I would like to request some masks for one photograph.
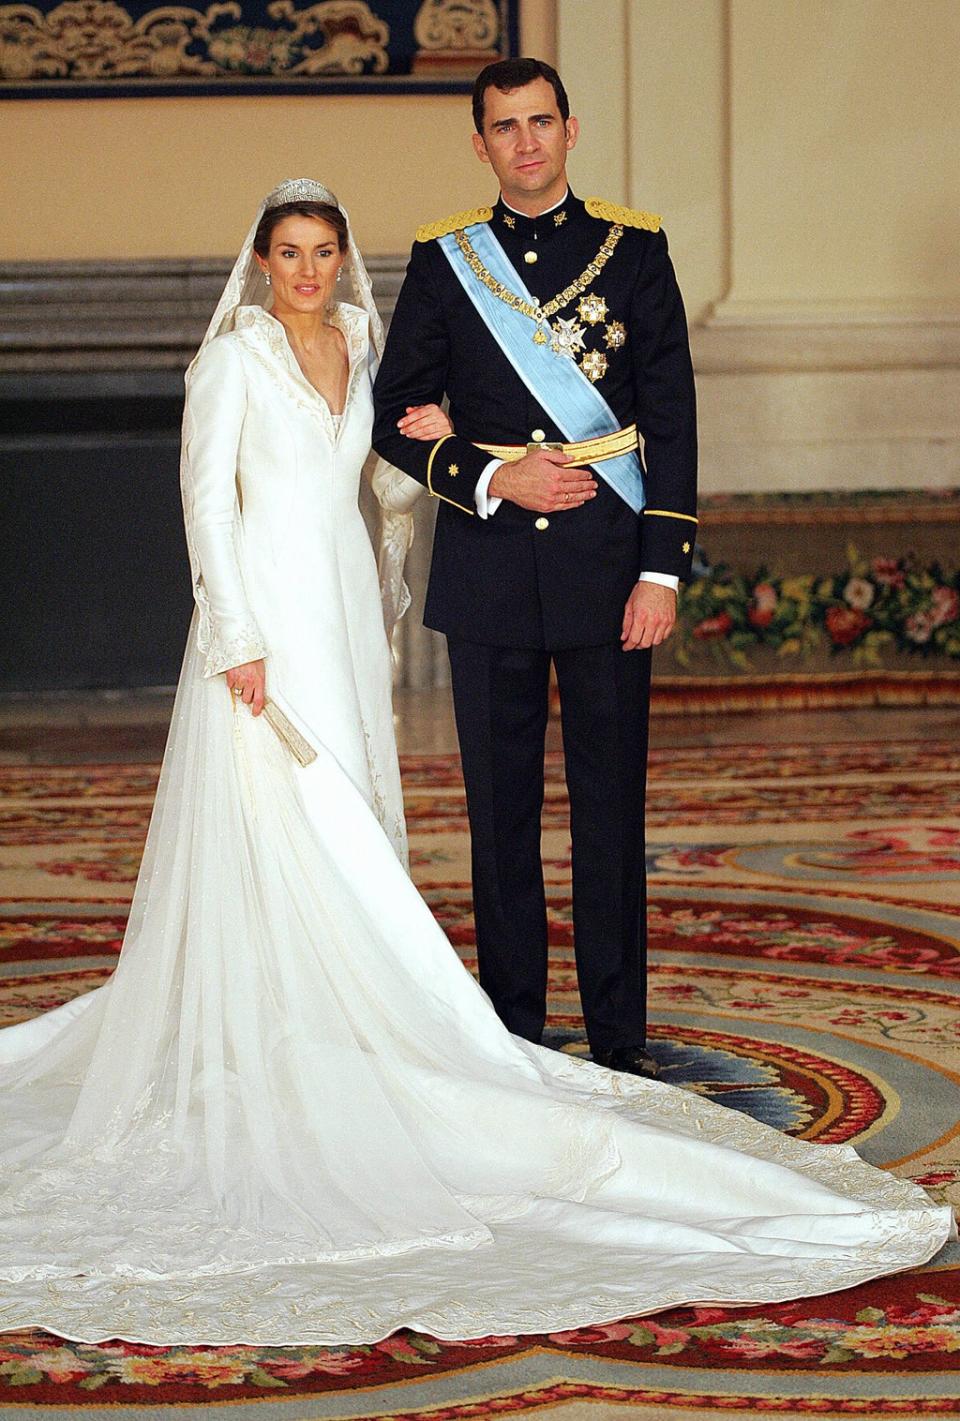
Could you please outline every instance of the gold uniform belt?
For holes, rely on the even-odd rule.
[[[475,442],[476,446],[494,457],[509,462],[517,461],[536,449],[560,450],[578,463],[595,464],[638,449],[639,441],[636,423],[607,435],[575,442],[557,443],[542,441],[518,445],[504,445]]]

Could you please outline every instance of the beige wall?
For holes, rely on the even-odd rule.
[[[799,305],[958,307],[960,291],[960,4],[955,0],[663,0],[558,0],[558,59],[585,131],[571,167],[578,185],[663,214],[693,319],[701,319],[723,299],[794,309]]]
[[[960,253],[960,105],[955,104],[960,27],[959,0],[527,0],[525,0],[522,4],[523,48],[558,60],[585,131],[571,168],[576,187],[663,212],[694,320],[728,297],[741,304],[956,302]],[[170,99],[8,102],[0,106],[4,158],[0,192],[0,259],[219,255],[230,253],[257,197],[281,176],[320,174],[349,202],[362,242],[371,253],[402,252],[423,217],[472,205],[488,195],[489,177],[469,155],[469,108],[463,98]]]
[[[558,0],[558,61],[576,114],[581,119],[581,138],[569,167],[574,185],[583,196],[593,193],[662,215],[683,287],[690,318],[698,321],[725,290],[727,275],[726,233],[725,4],[720,0]]]
[[[960,3],[948,0],[733,0],[731,32],[731,154],[733,298],[744,301],[891,304],[957,301],[960,268]]]
[[[471,120],[467,96],[343,97],[12,101],[2,104],[3,161],[0,182],[0,260],[217,256],[235,251],[260,196],[284,176],[320,176],[347,203],[364,250],[374,255],[406,251],[419,222],[485,201],[490,194],[489,172],[481,170],[470,148]],[[526,50],[553,57],[553,0],[524,0],[521,39]]]
[[[699,387],[703,486],[706,490],[861,488],[960,485],[960,104],[960,2],[951,0],[557,0],[557,47],[560,66],[585,129],[571,166],[576,186],[662,213],[690,316]]]

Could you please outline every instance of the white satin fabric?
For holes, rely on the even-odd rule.
[[[346,1343],[376,1340],[405,1325],[446,1338],[565,1329],[688,1302],[760,1302],[826,1292],[928,1260],[951,1234],[952,1216],[918,1189],[863,1164],[852,1148],[803,1145],[679,1089],[610,1072],[510,1037],[448,944],[402,867],[405,849],[389,700],[390,664],[372,552],[356,504],[372,417],[365,313],[339,308],[351,358],[349,405],[339,430],[295,363],[281,326],[260,308],[247,308],[202,352],[189,385],[187,491],[210,624],[203,650],[192,628],[155,807],[121,958],[110,983],[46,1015],[0,1033],[0,1328],[36,1326],[89,1342],[117,1336],[148,1343]],[[233,707],[221,669],[263,653],[270,692],[318,749],[317,762],[302,771],[265,722]]]

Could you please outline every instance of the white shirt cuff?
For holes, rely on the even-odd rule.
[[[477,512],[483,520],[492,515],[498,510],[503,498],[488,495],[489,485],[496,471],[503,464],[503,460],[494,458],[486,465],[479,478],[474,493],[475,504]]]
[[[647,582],[659,585],[678,591],[679,585],[679,577],[671,574],[663,574],[655,572],[642,572],[637,580],[640,582]]]

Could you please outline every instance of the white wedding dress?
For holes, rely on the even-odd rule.
[[[349,304],[337,309],[351,359],[348,405],[339,429],[295,362],[281,325],[256,304],[232,309],[228,332],[206,344],[191,374],[185,430],[185,505],[199,594],[151,826],[119,967],[107,985],[0,1035],[0,1329],[38,1326],[80,1341],[279,1344],[371,1342],[405,1326],[450,1339],[565,1329],[691,1302],[754,1303],[822,1293],[929,1260],[952,1233],[952,1217],[916,1187],[863,1164],[852,1148],[801,1144],[683,1090],[615,1073],[511,1037],[458,959],[408,877],[390,698],[390,663],[373,552],[356,504],[372,419],[367,312]],[[304,770],[265,721],[233,706],[221,670],[265,654],[269,693],[319,753]]]

